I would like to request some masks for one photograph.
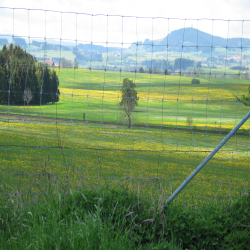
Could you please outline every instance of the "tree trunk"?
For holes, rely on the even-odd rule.
[[[129,114],[128,116],[128,128],[132,127],[131,126],[131,118]]]

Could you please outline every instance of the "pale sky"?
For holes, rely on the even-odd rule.
[[[242,37],[250,38],[250,18],[250,0],[188,0],[155,0],[151,1],[147,0],[44,0],[40,1],[28,0],[0,0],[0,7],[21,8],[26,8],[31,10],[21,10],[15,9],[13,14],[13,9],[4,9],[0,8],[0,34],[13,34],[17,36],[48,38],[79,40],[82,43],[93,41],[95,43],[108,41],[110,45],[118,46],[125,42],[124,48],[130,43],[138,41],[143,41],[147,38],[152,39],[157,39],[164,38],[167,34],[176,29],[193,26],[193,27],[214,35],[225,37]],[[242,20],[236,21],[203,20],[206,19]],[[32,10],[34,9],[42,9],[47,11]],[[97,14],[103,14],[103,16],[94,16]],[[111,15],[120,15],[118,18]],[[171,19],[173,18],[179,18],[184,20]],[[59,12],[52,12],[48,10],[54,10]],[[192,19],[204,19],[202,20],[189,20]],[[166,19],[160,19],[157,17],[163,17]],[[63,13],[65,12],[75,12],[73,13]]]

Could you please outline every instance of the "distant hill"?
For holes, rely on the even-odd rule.
[[[8,40],[4,38],[0,38],[0,45],[8,44]]]
[[[70,42],[62,41],[60,47],[60,42],[55,40],[49,39],[45,40],[47,41],[46,48],[49,50],[59,50],[60,48],[63,50],[70,50],[76,46],[75,42]],[[80,49],[84,51],[91,51],[91,50],[95,52],[103,53],[107,52],[107,47],[101,45],[89,44],[81,44],[81,43],[77,45],[78,49]],[[1,35],[0,33],[0,45],[8,44],[12,42],[12,35],[3,34]],[[29,42],[29,41],[30,40],[19,37],[14,37],[14,40],[15,44],[19,45],[25,48]],[[34,46],[39,47],[42,45],[41,49],[45,49],[44,43],[44,39],[31,39],[30,43]],[[108,51],[110,52],[119,51],[122,49],[118,47],[108,47]]]
[[[82,50],[91,51],[91,50],[96,52],[103,53],[107,52],[107,47],[101,46],[102,45],[86,44],[78,44],[78,48]],[[114,47],[108,47],[108,51],[111,52],[116,51],[120,51],[121,49],[122,48]]]
[[[178,30],[173,31],[163,39],[153,41],[154,47],[154,51],[166,51],[166,47],[168,44],[168,49],[177,51],[182,49],[182,45],[184,46],[183,50],[187,52],[192,51],[197,51],[197,45],[203,49],[205,53],[211,51],[211,46],[215,47],[216,46],[222,47],[226,48],[226,46],[230,49],[240,48],[241,46],[245,48],[246,47],[250,48],[250,39],[246,38],[231,38],[227,39],[217,36],[212,36],[211,34],[198,30],[194,28],[183,28]],[[139,42],[138,45],[143,47],[143,49],[148,50],[152,50],[152,40],[147,39],[143,42]],[[136,43],[133,43],[130,48],[136,47]]]
[[[6,34],[0,34],[0,39],[3,40],[1,39],[6,39],[7,40],[7,44],[12,42],[12,35]]]
[[[75,49],[76,44],[74,43],[66,43],[62,42],[60,47],[60,43],[57,42],[49,39],[50,43],[47,42],[46,47],[49,50],[61,50],[59,49],[66,50],[71,50]],[[96,52],[103,53],[107,52],[107,47],[101,46],[102,45],[88,44],[83,44],[79,43],[81,44],[77,44],[77,48],[84,51],[92,51]],[[33,40],[32,43],[32,45],[39,47],[42,45],[42,47],[40,48],[44,49],[44,41],[41,41],[43,42]],[[108,50],[109,52],[114,51],[120,50],[120,48],[113,47],[109,47]]]
[[[189,27],[172,31],[169,35],[161,39],[152,41],[153,40],[145,39],[144,43],[143,41],[138,42],[138,46],[144,50],[151,52],[153,43],[153,49],[155,52],[160,51],[166,51],[167,45],[169,51],[179,51],[188,52],[197,51],[197,45],[203,53],[211,53],[211,46],[216,47],[228,48],[230,50],[243,48],[243,51],[250,48],[250,39],[246,38],[231,38],[227,39],[217,36],[212,36],[211,34],[198,30],[194,28]],[[104,53],[107,52],[107,47],[101,45],[91,44],[81,44],[81,43],[76,46],[83,51],[92,51],[100,53]],[[75,46],[74,42],[61,41],[61,46],[65,50],[72,50]],[[47,49],[59,48],[55,47],[60,45],[59,41],[47,39],[47,43]],[[0,35],[1,40],[0,43],[3,44],[8,40],[8,43],[12,42],[12,35]],[[21,38],[22,37],[16,38],[14,37],[15,42],[25,48],[25,41],[28,45],[29,40]],[[32,40],[32,44],[41,46],[45,41],[41,39]],[[108,47],[109,52],[119,51],[122,49],[118,47]],[[128,49],[136,49],[136,43],[134,42]],[[123,48],[124,52],[127,49]],[[50,44],[50,48],[48,48]]]

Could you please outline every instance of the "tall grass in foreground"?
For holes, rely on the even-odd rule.
[[[137,193],[126,189],[126,185],[115,188],[111,188],[106,185],[101,188],[95,187],[91,188],[81,188],[73,192],[69,189],[56,190],[51,186],[45,191],[25,199],[19,192],[7,198],[3,207],[0,211],[0,249],[248,249],[250,242],[250,219],[249,215],[250,201],[248,194],[243,195],[238,201],[231,203],[215,203],[195,205],[190,204],[186,206],[179,202],[173,203],[162,209],[163,199],[149,199],[141,194],[139,184]]]

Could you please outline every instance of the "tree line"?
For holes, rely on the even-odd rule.
[[[160,60],[154,60],[156,59],[150,60],[146,60],[142,62],[142,66],[146,66],[148,68],[153,71],[156,69],[160,70],[165,71],[165,69],[168,69],[168,71],[186,70],[188,67],[197,68],[201,68],[201,63],[200,61],[196,62],[197,61],[189,59],[185,58],[178,58],[173,61],[169,61],[164,59]]]
[[[0,41],[0,45],[3,45],[8,44],[8,40],[4,38],[1,38]]]
[[[54,103],[59,101],[59,97],[60,93],[58,88],[59,84],[59,80],[57,75],[55,71],[50,69],[47,65],[43,65],[37,62],[35,57],[34,57],[28,53],[19,46],[15,46],[11,44],[7,47],[5,44],[0,52],[0,104],[24,104],[25,101],[28,104],[40,104]]]
[[[87,50],[83,52],[80,51],[75,48],[73,48],[73,53],[76,57],[75,61],[76,59],[79,62],[88,62],[92,61],[101,62],[103,61],[102,55],[103,54],[95,51],[87,51]]]
[[[70,47],[62,45],[55,44],[51,44],[47,43],[45,45],[45,42],[32,41],[32,45],[38,47],[42,50],[46,50],[44,49],[51,50],[57,50],[70,51]]]

